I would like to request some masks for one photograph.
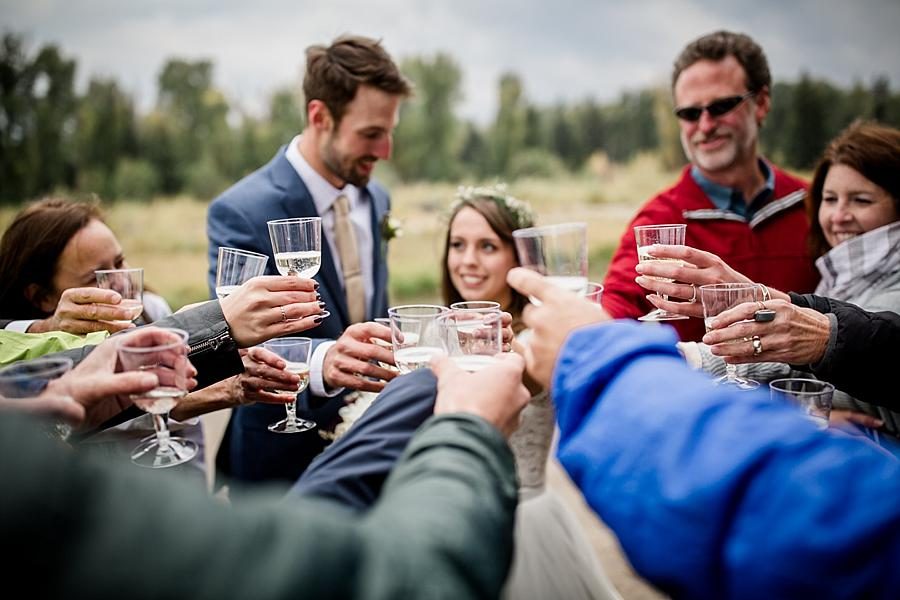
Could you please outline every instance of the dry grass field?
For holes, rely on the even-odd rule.
[[[509,185],[510,192],[531,203],[541,225],[575,220],[589,223],[590,268],[592,279],[601,279],[620,235],[637,207],[657,190],[675,180],[676,173],[662,169],[654,156],[643,155],[625,165],[612,165],[601,161],[586,173],[560,180],[526,179]],[[205,225],[207,202],[184,197],[157,199],[148,203],[122,201],[103,205],[109,224],[120,240],[130,264],[145,268],[145,282],[167,298],[173,307],[207,298],[206,277],[207,266]],[[439,266],[446,226],[445,210],[453,198],[456,186],[448,184],[411,184],[391,187],[394,216],[402,221],[403,235],[390,242],[391,303],[438,299]],[[5,228],[17,209],[0,209],[0,227]]]

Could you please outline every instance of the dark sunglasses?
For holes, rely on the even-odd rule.
[[[713,118],[722,116],[732,111],[744,101],[757,93],[755,92],[747,92],[746,94],[717,99],[705,106],[676,107],[673,112],[679,119],[690,122],[695,122],[699,120],[704,110]]]

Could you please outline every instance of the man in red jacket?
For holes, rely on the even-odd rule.
[[[680,124],[682,146],[691,164],[685,168],[679,181],[642,206],[624,233],[610,263],[605,281],[602,305],[615,318],[637,318],[654,308],[645,297],[649,292],[635,283],[637,255],[633,226],[687,222],[685,244],[719,255],[725,262],[755,281],[784,290],[811,292],[819,281],[805,243],[809,224],[804,210],[805,182],[778,169],[758,154],[759,130],[769,110],[771,77],[766,57],[760,47],[746,35],[721,30],[699,38],[685,48],[675,62],[672,81],[676,115]],[[684,341],[698,341],[705,332],[701,320],[670,321]]]

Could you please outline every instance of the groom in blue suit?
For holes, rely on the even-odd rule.
[[[269,220],[300,217],[322,217],[321,267],[316,277],[322,306],[331,312],[315,328],[303,333],[314,339],[308,390],[298,397],[298,417],[315,421],[320,428],[331,429],[336,423],[346,389],[378,391],[395,375],[372,361],[393,362],[390,352],[371,342],[372,337],[390,338],[387,328],[367,321],[387,313],[386,241],[382,236],[382,223],[386,221],[391,202],[385,189],[369,180],[376,161],[390,157],[393,131],[397,123],[400,102],[411,93],[411,87],[378,41],[358,36],[342,36],[329,45],[308,47],[304,83],[307,123],[302,133],[278,150],[270,162],[232,186],[210,204],[207,220],[209,244],[209,287],[213,294],[219,246],[235,247],[268,255],[267,274],[277,274],[267,224]],[[294,481],[326,444],[316,430],[288,435],[269,432],[268,425],[285,417],[283,406],[259,403],[234,409],[217,457],[217,470],[233,482]]]

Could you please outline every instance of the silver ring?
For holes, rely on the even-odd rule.
[[[759,335],[755,335],[751,337],[751,341],[753,348],[753,356],[757,356],[763,353],[763,347]]]
[[[285,322],[288,320],[284,306],[283,305],[279,307],[281,312],[282,317],[282,321]]]
[[[693,294],[692,292],[692,296],[688,301],[688,303],[696,303],[697,297],[697,289],[695,285],[693,284],[689,284],[692,288]]]

